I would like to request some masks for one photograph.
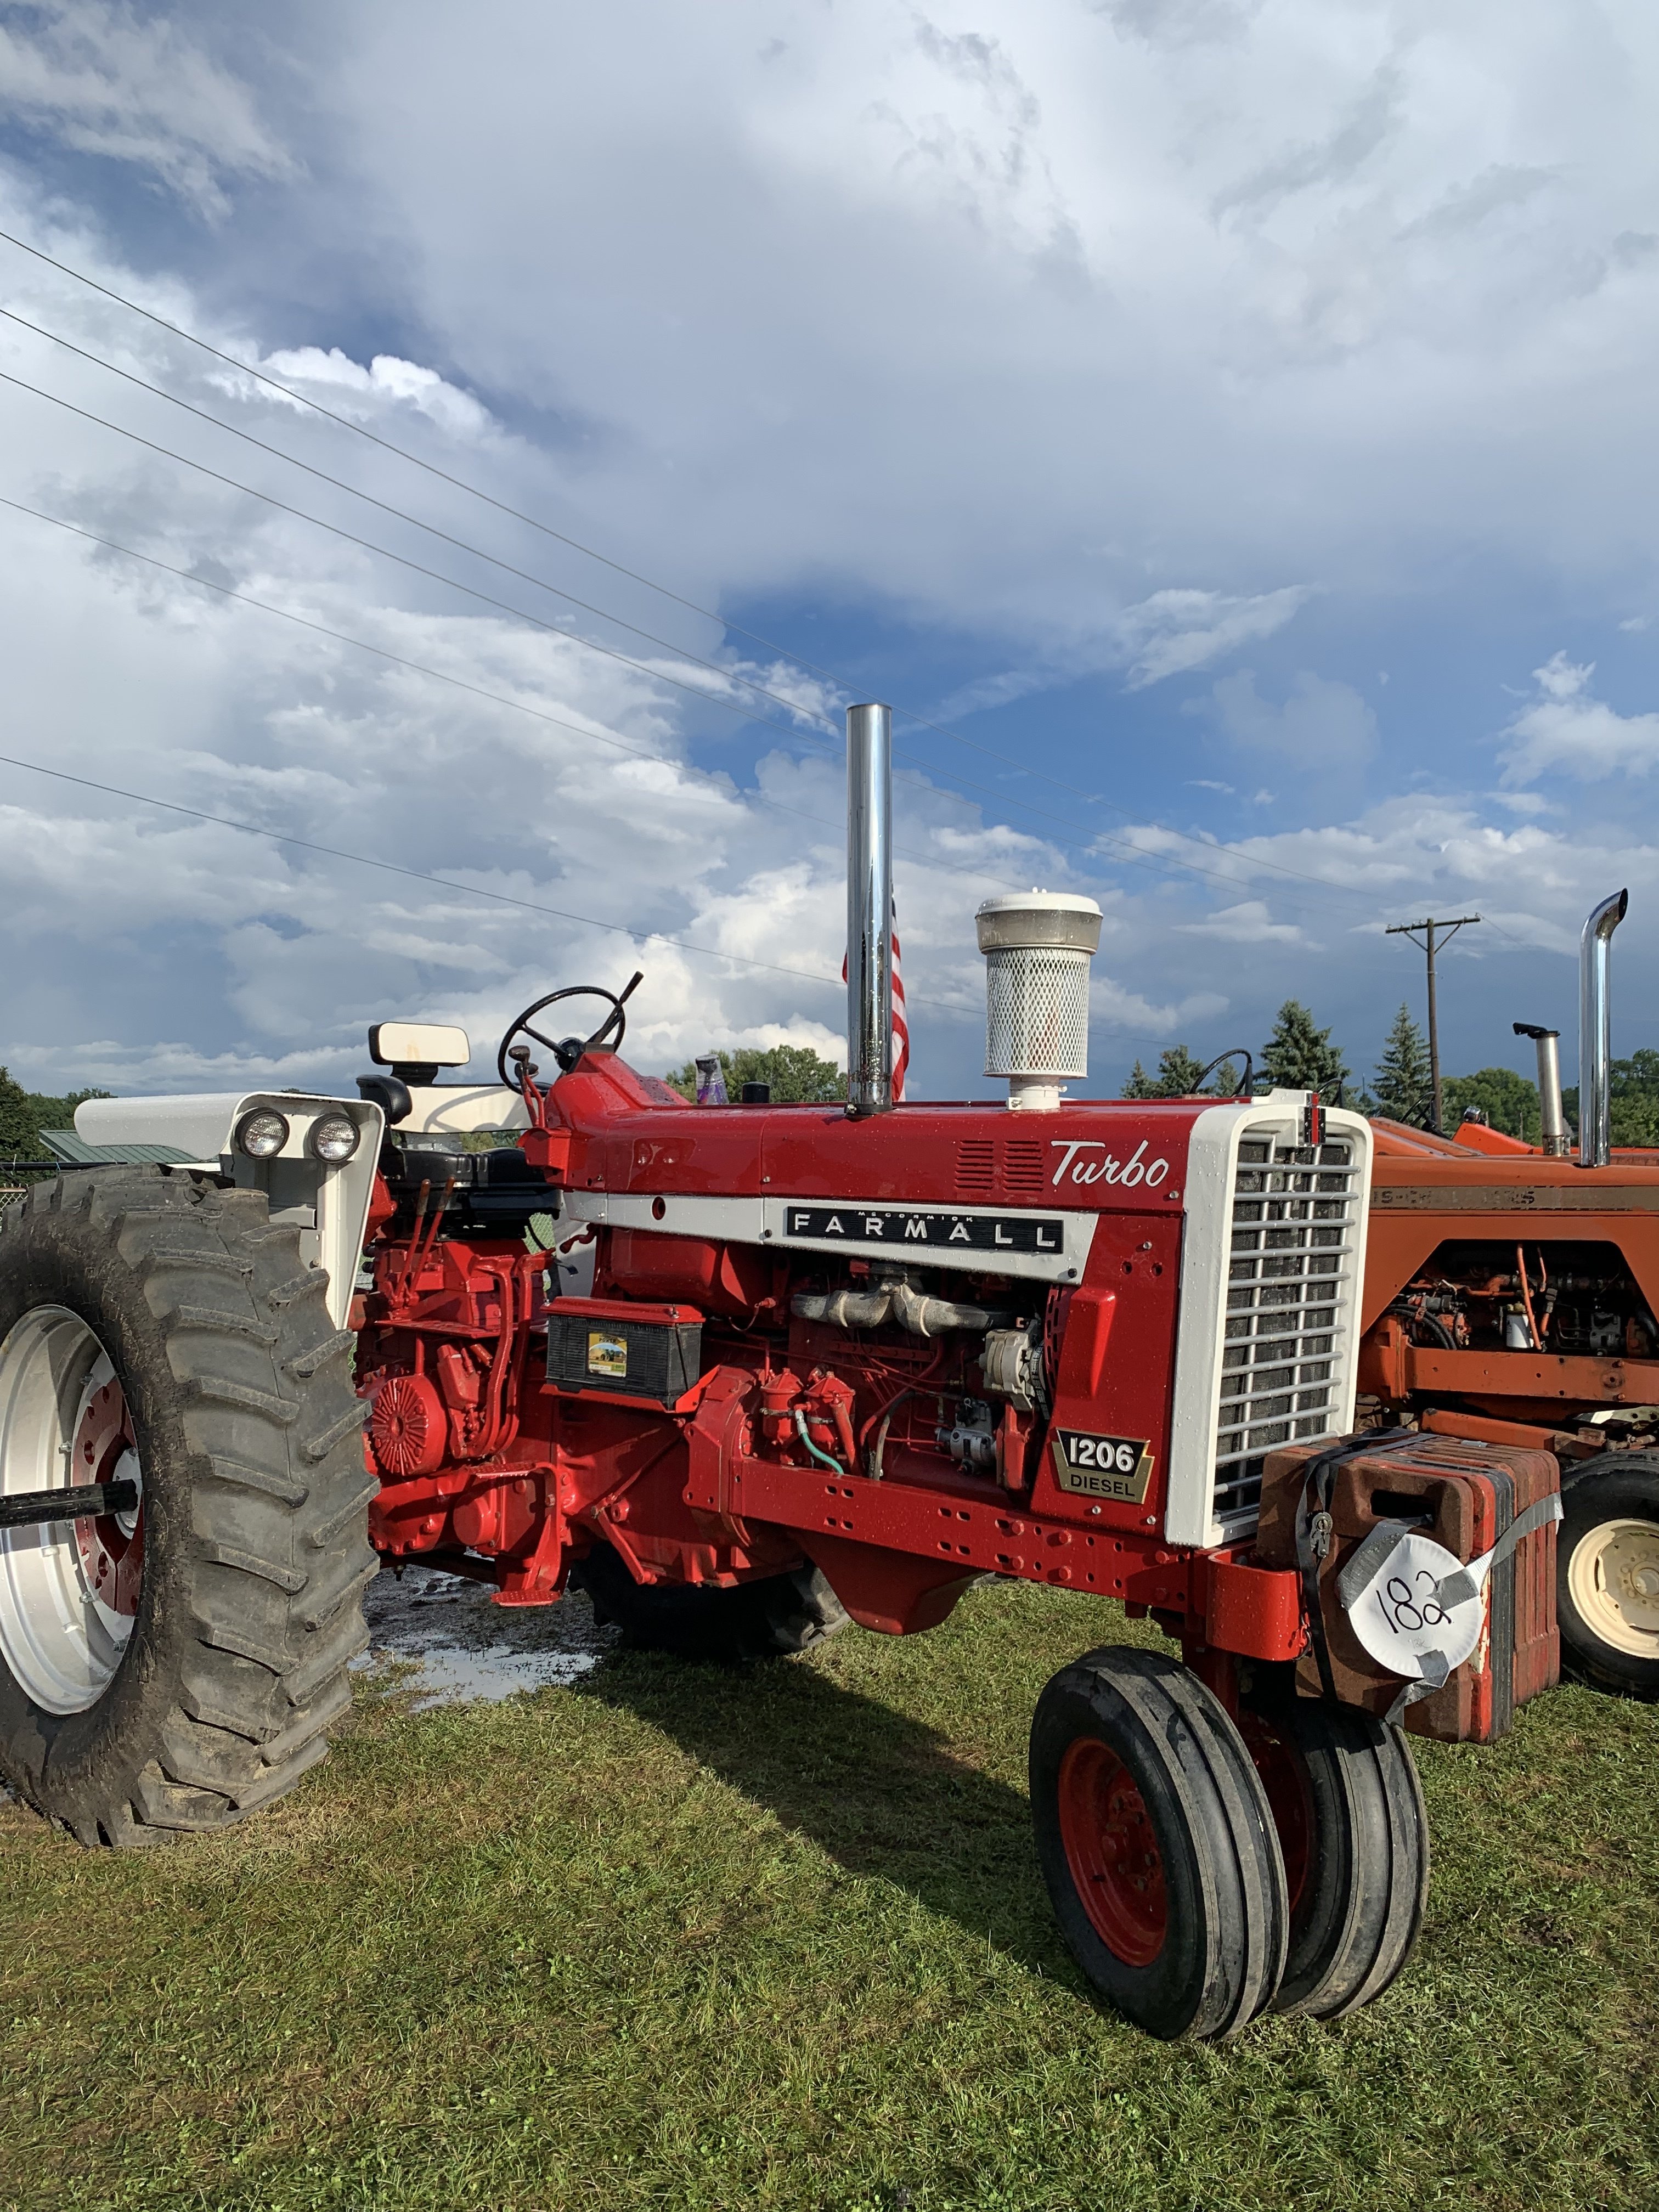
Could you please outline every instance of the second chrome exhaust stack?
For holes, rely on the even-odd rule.
[[[1517,1021],[1512,1024],[1515,1035],[1530,1037],[1535,1043],[1540,1109],[1540,1148],[1547,1157],[1565,1157],[1571,1150],[1563,1111],[1559,1046],[1559,1031]]]
[[[1627,911],[1628,890],[1622,890],[1595,906],[1585,922],[1581,940],[1579,1046],[1579,1164],[1583,1167],[1605,1167],[1610,1158],[1610,939]]]

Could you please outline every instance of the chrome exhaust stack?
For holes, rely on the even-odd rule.
[[[1623,890],[1595,907],[1585,922],[1581,940],[1579,1032],[1579,1164],[1583,1167],[1605,1167],[1610,1158],[1610,939],[1627,911],[1628,890]]]
[[[884,1113],[893,1108],[891,778],[891,709],[883,704],[860,704],[847,709],[848,1112],[857,1116]]]
[[[1535,1042],[1540,1111],[1540,1149],[1548,1157],[1566,1157],[1570,1150],[1562,1103],[1558,1031],[1516,1021],[1512,1026],[1515,1035],[1531,1037]]]

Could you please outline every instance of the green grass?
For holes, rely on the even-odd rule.
[[[852,1633],[813,1657],[733,1674],[623,1656],[574,1690],[417,1716],[371,1688],[331,1760],[282,1808],[230,1837],[132,1856],[85,1855],[15,1807],[0,1809],[6,1924],[0,1967],[0,2205],[21,2208],[787,2208],[787,2212],[1229,2212],[1229,2208],[1652,2208],[1659,2200],[1655,2089],[1659,1711],[1565,1689],[1534,1703],[1497,1749],[1419,1747],[1437,1850],[1429,1923],[1413,1966],[1385,2000],[1332,2027],[1271,2019],[1225,2047],[1161,2046],[1095,2008],[1055,1935],[1035,1869],[1023,1786],[1025,1727],[1042,1681],[1083,1647],[1138,1635],[1103,1601],[997,1584],[973,1591],[945,1629],[902,1644]]]

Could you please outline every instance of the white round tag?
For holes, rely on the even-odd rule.
[[[1425,1660],[1440,1654],[1449,1672],[1471,1657],[1479,1644],[1486,1616],[1486,1595],[1484,1574],[1478,1577],[1480,1587],[1448,1607],[1436,1595],[1442,1581],[1458,1572],[1462,1564],[1443,1546],[1419,1532],[1403,1534],[1376,1574],[1348,1609],[1349,1622],[1367,1653],[1391,1672],[1409,1679],[1425,1679]],[[1437,1666],[1430,1669],[1434,1679],[1443,1679]]]

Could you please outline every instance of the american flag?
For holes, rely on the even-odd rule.
[[[891,1005],[893,1045],[892,1093],[895,1103],[902,1102],[910,1047],[901,967],[901,948],[896,929],[895,911],[891,945]],[[848,961],[843,957],[842,981],[848,980]]]

